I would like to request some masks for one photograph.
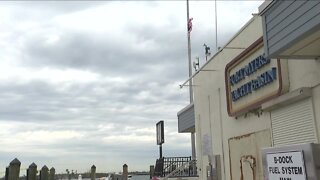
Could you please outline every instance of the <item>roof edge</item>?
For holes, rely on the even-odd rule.
[[[194,106],[194,103],[193,102],[189,104],[178,112],[177,115],[178,116],[181,114]]]
[[[276,0],[266,0],[259,6],[258,10],[259,8],[259,13],[257,14],[261,15],[265,13],[271,6],[275,1]]]

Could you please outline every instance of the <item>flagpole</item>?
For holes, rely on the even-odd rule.
[[[217,0],[215,0],[215,34],[216,38],[215,36],[216,43],[215,41],[216,48],[216,52],[218,52],[218,37],[217,33],[218,35],[217,22]]]
[[[187,5],[187,28],[188,46],[188,53],[189,71],[189,79],[190,77],[189,84],[189,88],[190,104],[193,103],[193,96],[192,77],[192,70],[191,53],[191,41],[190,37],[189,24],[190,19],[189,14],[189,0],[186,1]],[[196,158],[195,138],[195,132],[191,132],[191,140],[192,156],[192,160],[195,160]],[[195,170],[195,166],[193,169]]]
[[[188,33],[187,31],[188,35],[187,33],[188,41],[188,55],[189,71],[189,79],[192,75],[192,70],[191,53],[191,44],[190,33],[188,29],[188,24],[190,19],[189,14],[189,0],[187,0],[187,27]],[[189,84],[189,93],[190,103],[194,102],[193,101],[193,94],[192,83],[192,79],[190,79]]]

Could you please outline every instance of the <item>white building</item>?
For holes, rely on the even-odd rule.
[[[320,136],[320,63],[320,8],[320,1],[266,1],[260,8],[260,14],[255,16],[222,48],[196,72],[192,79],[193,81],[194,102],[178,113],[179,125],[179,132],[187,132],[194,127],[196,134],[197,167],[199,179],[203,180],[218,176],[220,180],[264,180],[261,150],[262,148],[305,143],[318,143]],[[194,117],[194,122],[190,121]]]

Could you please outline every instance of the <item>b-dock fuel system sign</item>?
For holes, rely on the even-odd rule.
[[[267,169],[269,180],[306,180],[306,174],[304,160],[302,151],[293,151],[295,152],[274,153],[268,153],[267,156]]]

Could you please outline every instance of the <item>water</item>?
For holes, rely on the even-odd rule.
[[[149,180],[149,177],[151,176],[147,175],[133,175],[131,179],[132,180]]]
[[[150,180],[149,177],[151,176],[147,175],[133,175],[131,179],[132,180]],[[90,178],[82,178],[82,180],[90,180]],[[71,179],[74,180],[78,180],[76,179]]]

